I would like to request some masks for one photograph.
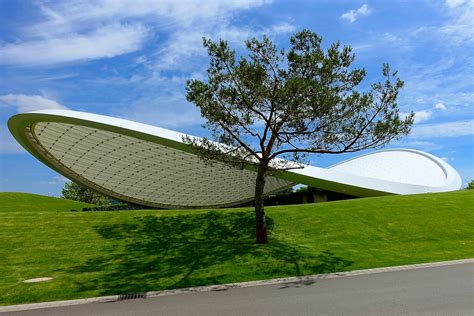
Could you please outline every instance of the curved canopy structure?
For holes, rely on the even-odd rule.
[[[8,123],[9,129],[18,142],[35,157],[67,178],[112,197],[137,204],[168,208],[188,208],[221,207],[236,205],[253,200],[256,175],[254,171],[237,169],[219,162],[207,165],[182,142],[184,134],[157,127],[121,119],[88,113],[63,110],[43,110],[12,116]],[[361,197],[394,194],[410,194],[458,190],[461,186],[460,176],[451,166],[439,158],[423,152],[406,149],[390,149],[379,151],[348,160],[328,168],[322,168],[306,165],[268,178],[265,193],[276,192],[296,184],[304,184],[323,189]]]

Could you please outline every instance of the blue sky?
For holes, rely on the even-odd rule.
[[[402,112],[416,112],[416,120],[411,135],[388,146],[419,149],[443,158],[457,169],[465,183],[474,178],[474,0],[418,1],[409,0],[389,1],[276,1],[254,0],[199,1],[175,0],[138,0],[24,1],[0,0],[0,114],[0,191],[20,191],[54,195],[59,195],[65,179],[36,160],[16,144],[6,128],[7,119],[16,113],[47,108],[64,108],[120,117],[198,135],[206,135],[198,109],[184,99],[184,82],[191,77],[204,79],[207,62],[206,52],[201,45],[202,37],[225,38],[239,51],[245,38],[267,34],[281,47],[287,47],[289,35],[303,28],[311,29],[323,37],[325,46],[337,40],[353,47],[357,57],[355,66],[367,68],[366,85],[381,79],[381,63],[388,62],[406,83],[398,101]],[[352,156],[348,154],[336,156],[313,156],[310,162],[319,166],[327,166]]]

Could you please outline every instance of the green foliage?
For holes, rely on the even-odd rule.
[[[474,257],[474,211],[474,190],[446,193],[368,198],[344,201],[267,208],[271,242],[266,245],[254,245],[254,222],[249,208],[221,210],[158,211],[152,210],[109,212],[68,212],[86,204],[74,201],[19,193],[0,193],[0,304],[4,305],[142,292],[182,287],[246,281],[300,275],[469,258]],[[44,276],[54,277],[51,281],[26,285],[22,280]]]
[[[471,180],[468,184],[466,188],[464,189],[471,190],[469,189],[474,189],[474,180]]]
[[[278,156],[300,162],[309,153],[343,153],[378,147],[409,133],[413,120],[413,113],[405,118],[400,117],[396,100],[403,83],[387,64],[382,66],[383,81],[372,85],[368,91],[362,92],[358,87],[366,75],[366,70],[351,67],[355,57],[350,46],[341,46],[338,41],[325,50],[321,46],[322,38],[310,31],[304,30],[290,38],[290,51],[278,50],[268,37],[258,40],[254,38],[245,42],[248,53],[237,60],[235,51],[230,49],[226,41],[220,40],[216,42],[204,38],[203,44],[207,49],[210,60],[207,82],[199,80],[189,80],[186,85],[187,100],[199,107],[213,138],[227,146],[219,146],[207,139],[201,140],[186,138],[185,141],[194,146],[197,153],[206,159],[266,165],[280,170],[288,167],[268,163]]]
[[[230,49],[226,40],[213,41],[205,38],[202,43],[207,50],[210,59],[207,82],[199,80],[190,80],[186,82],[187,100],[198,106],[206,122],[204,126],[211,131],[213,140],[184,137],[184,142],[188,144],[207,162],[219,160],[241,168],[256,168],[255,204],[257,243],[267,243],[263,198],[266,175],[297,167],[292,162],[302,162],[310,153],[331,154],[351,152],[380,147],[409,133],[415,117],[413,113],[404,118],[400,117],[396,100],[403,83],[386,63],[382,68],[383,81],[374,84],[365,93],[358,87],[366,75],[365,69],[351,67],[355,57],[350,46],[341,46],[339,42],[334,43],[326,50],[321,47],[322,38],[307,29],[291,36],[289,51],[277,48],[266,35],[262,40],[250,39],[245,42],[248,54],[237,58],[235,50]],[[286,160],[276,160],[277,156]]]
[[[61,197],[66,199],[88,203],[92,204],[101,205],[110,205],[112,200],[108,197],[100,194],[88,188],[82,186],[74,182],[66,182],[62,191],[62,195]]]

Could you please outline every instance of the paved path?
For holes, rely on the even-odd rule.
[[[133,315],[301,315],[468,315],[474,315],[474,263],[464,263],[464,264],[360,275],[293,283],[239,288],[222,291],[189,293],[105,303],[97,303],[6,313],[5,315]]]

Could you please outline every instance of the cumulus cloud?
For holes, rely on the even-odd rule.
[[[54,100],[45,97],[40,95],[9,94],[0,96],[0,104],[5,107],[10,106],[15,108],[17,112],[27,112],[39,110],[44,109],[67,109],[67,107],[61,104]]]
[[[420,111],[416,111],[415,114],[414,121],[415,123],[419,123],[430,119],[432,116],[432,112],[427,110],[422,110]]]
[[[445,106],[446,105],[440,102],[439,102],[435,104],[434,108],[440,110],[445,110],[448,108]]]
[[[351,23],[355,22],[358,19],[363,16],[367,16],[369,15],[373,12],[371,8],[366,4],[363,4],[362,6],[357,9],[350,10],[344,13],[340,16],[341,19],[346,20]]]
[[[416,111],[414,112],[415,116],[414,117],[414,124],[429,120],[432,116],[433,113],[431,111],[427,110],[422,110],[420,111]],[[400,114],[402,118],[404,118],[408,116],[410,114],[408,113],[401,112]]]
[[[474,135],[474,120],[468,120],[466,121],[457,121],[444,123],[430,124],[426,124],[418,125],[413,128],[411,132],[410,137],[415,138],[430,138],[453,137]]]

